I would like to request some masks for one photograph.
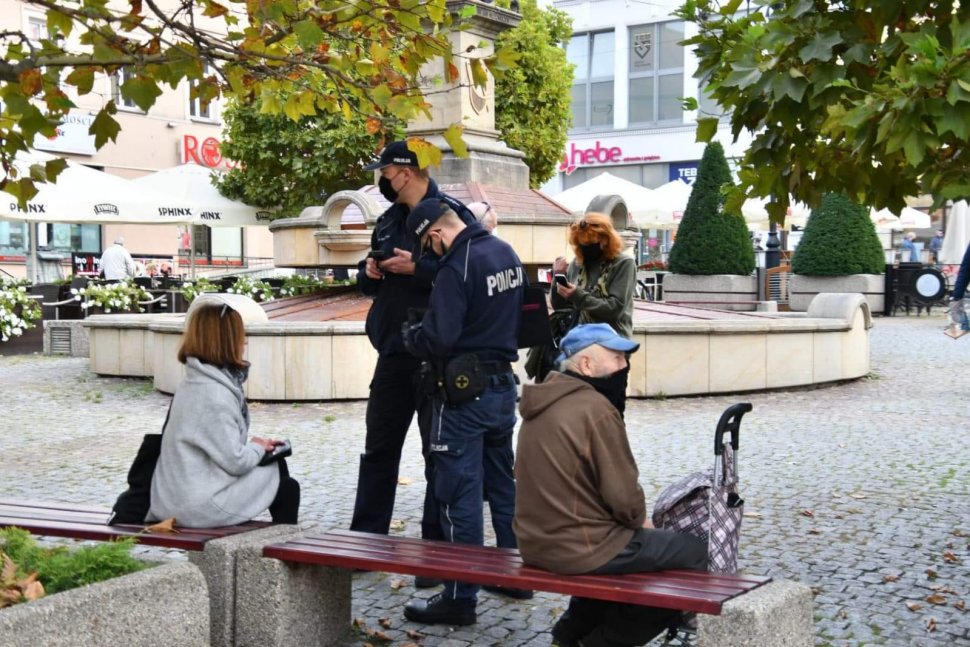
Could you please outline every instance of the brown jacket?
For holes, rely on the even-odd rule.
[[[610,402],[585,381],[553,371],[542,384],[524,386],[520,409],[523,420],[518,439],[515,470],[516,484],[516,511],[513,525],[520,551],[526,563],[559,573],[570,574],[589,572],[605,564],[619,553],[643,524],[646,514],[644,495],[638,483],[638,473],[622,419]]]

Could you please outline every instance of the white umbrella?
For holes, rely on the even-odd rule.
[[[665,224],[671,228],[677,228],[682,218],[692,191],[692,187],[684,181],[678,179],[669,182],[653,190],[652,200],[649,206],[640,213],[634,213],[634,219],[654,220]]]
[[[13,197],[0,201],[0,219],[34,222],[75,223],[117,223],[158,224],[188,222],[191,218],[183,213],[162,214],[158,207],[165,203],[184,210],[188,205],[173,202],[166,196],[145,188],[136,186],[126,179],[68,161],[67,166],[58,176],[55,183],[40,184],[38,193],[29,201],[25,210],[21,210]],[[47,153],[33,152],[26,154],[18,153],[13,164],[23,177],[29,176],[30,164],[44,163],[55,158]]]
[[[876,224],[877,228],[886,229],[891,229],[895,231],[900,231],[904,229],[923,229],[931,227],[931,219],[928,213],[909,207],[904,207],[898,215],[885,208],[875,212],[871,212],[870,216]]]
[[[195,163],[189,163],[178,166],[160,170],[144,176],[131,180],[132,184],[153,192],[161,192],[170,197],[173,203],[171,210],[187,207],[192,224],[203,224],[214,227],[233,227],[267,225],[270,217],[269,212],[223,196],[211,182],[212,171]]]
[[[945,237],[939,255],[940,263],[946,265],[959,265],[962,261],[965,252],[970,241],[970,205],[964,200],[960,200],[952,205],[947,221]]]
[[[571,211],[583,213],[594,198],[601,195],[618,195],[622,197],[628,210],[635,218],[638,211],[647,207],[652,199],[653,192],[645,187],[618,177],[607,172],[603,172],[589,180],[553,196],[554,200]]]
[[[888,208],[884,208],[877,211],[873,207],[870,210],[870,218],[874,224],[878,229],[892,229],[899,221],[899,216],[891,212]]]
[[[749,230],[766,230],[770,228],[770,221],[767,209],[768,198],[752,198],[745,201],[742,205],[742,213]],[[793,226],[804,227],[812,210],[804,203],[790,201],[786,214],[785,220],[781,228],[789,231]]]

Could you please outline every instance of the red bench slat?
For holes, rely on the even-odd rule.
[[[262,521],[251,521],[240,525],[217,528],[199,529],[177,528],[179,533],[145,533],[143,525],[133,524],[106,525],[111,509],[102,507],[55,502],[18,501],[0,498],[0,527],[18,527],[37,535],[101,541],[132,537],[138,544],[195,551],[201,551],[207,541],[265,527],[270,523]]]
[[[715,574],[697,571],[670,571],[621,575],[561,575],[524,565],[517,550],[479,547],[409,538],[339,530],[266,546],[264,556],[287,561],[348,568],[375,570],[445,579],[457,579],[473,583],[521,588],[718,615],[724,602],[768,582],[771,578],[743,575]]]

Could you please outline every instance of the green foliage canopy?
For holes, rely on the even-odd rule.
[[[884,272],[885,257],[873,223],[869,217],[869,209],[856,203],[845,195],[832,193],[823,196],[820,207],[812,212],[792,260],[792,270],[794,274],[820,276],[838,276],[854,274],[880,274]]]
[[[725,190],[731,186],[732,179],[722,145],[718,142],[712,142],[706,147],[698,168],[697,176],[668,259],[669,269],[675,273],[690,275],[707,275],[722,274],[749,275],[755,267],[753,247],[743,218],[738,209],[728,211],[725,204]]]
[[[384,135],[378,132],[368,133],[366,118],[354,115],[349,120],[338,114],[321,114],[303,117],[295,121],[281,114],[263,114],[259,101],[253,106],[234,101],[223,114],[224,124],[221,151],[226,157],[242,163],[224,175],[219,184],[220,191],[228,197],[261,207],[280,207],[273,217],[296,217],[306,206],[323,204],[328,196],[341,190],[358,188],[372,181],[373,173],[364,171],[361,162],[382,146]],[[391,138],[397,138],[401,129],[392,130]]]
[[[79,97],[93,92],[97,74],[112,74],[123,68],[131,72],[120,86],[120,96],[147,112],[167,85],[175,89],[181,81],[193,82],[192,97],[206,103],[224,94],[249,102],[260,100],[260,109],[269,114],[283,114],[293,120],[322,113],[352,119],[356,114],[368,120],[371,133],[427,113],[429,106],[420,88],[419,75],[426,64],[441,59],[443,80],[456,81],[459,69],[449,43],[449,33],[474,11],[471,6],[452,16],[445,0],[205,0],[163,3],[139,0],[25,0],[25,4],[45,10],[47,32],[37,41],[21,30],[0,31],[0,153],[0,164],[5,172],[0,188],[18,198],[22,206],[36,193],[35,182],[52,180],[65,166],[63,159],[35,165],[21,177],[11,163],[15,153],[29,150],[36,135],[52,137]],[[120,128],[115,97],[105,97],[90,129],[97,147],[116,140]],[[487,68],[498,75],[515,60],[499,50],[491,58],[469,57],[474,84],[484,87]],[[422,165],[433,162],[437,148],[417,151]],[[460,144],[460,125],[447,134]]]
[[[496,126],[508,146],[526,153],[525,162],[530,168],[530,185],[536,189],[553,176],[565,148],[571,117],[571,92],[574,65],[568,62],[564,47],[572,36],[572,19],[564,12],[554,8],[538,8],[536,0],[521,0],[522,21],[514,28],[502,33],[498,38],[497,46],[518,53],[517,65],[495,81],[495,110]]]
[[[907,195],[930,194],[938,202],[970,196],[970,167],[965,150],[970,138],[970,3],[951,0],[850,0],[836,3],[823,0],[753,0],[754,12],[744,15],[742,1],[687,0],[677,15],[697,25],[698,34],[684,42],[695,47],[699,62],[696,78],[709,80],[709,91],[721,106],[731,110],[731,128],[735,138],[746,129],[754,138],[741,163],[739,188],[729,200],[738,207],[745,197],[772,196],[769,212],[774,221],[782,223],[790,195],[817,208],[824,193],[841,191],[862,204],[899,211]],[[718,128],[713,119],[699,119],[698,138],[707,142]]]

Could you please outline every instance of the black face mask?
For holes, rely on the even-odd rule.
[[[381,176],[378,182],[378,188],[383,197],[392,203],[395,203],[399,196],[398,192],[393,189],[391,182],[387,177]]]
[[[566,374],[581,380],[591,385],[595,390],[608,399],[610,403],[614,406],[623,418],[625,410],[626,392],[627,381],[629,370],[629,365],[623,369],[607,376],[599,377],[593,377],[587,376],[567,370]]]
[[[601,257],[603,253],[601,246],[597,243],[594,244],[580,245],[584,261],[593,262],[597,262]]]

